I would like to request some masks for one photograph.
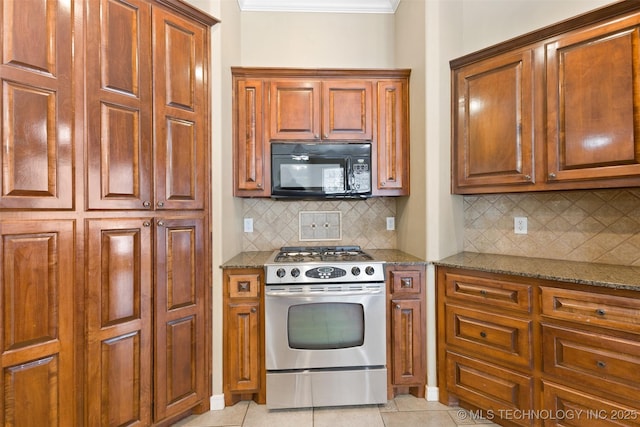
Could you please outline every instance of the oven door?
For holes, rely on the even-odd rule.
[[[265,305],[266,367],[268,371],[325,368],[369,367],[386,365],[386,332],[385,283],[372,284],[345,285],[331,286],[321,285],[316,287],[309,285],[267,286],[265,293]]]

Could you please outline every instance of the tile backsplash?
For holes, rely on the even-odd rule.
[[[478,252],[626,265],[640,266],[640,188],[581,191],[464,196],[464,250]],[[515,216],[528,218],[528,235],[514,234],[514,220]]]
[[[283,246],[333,245],[358,245],[366,249],[395,249],[397,244],[396,231],[386,231],[386,217],[396,217],[396,199],[388,197],[377,197],[364,200],[350,200],[296,201],[261,199],[243,199],[243,218],[253,218],[254,228],[253,233],[243,233],[243,251],[271,251]],[[303,241],[300,240],[300,212],[311,212],[312,217],[326,212],[330,213],[326,222],[333,226],[333,220],[338,216],[342,233],[316,233],[318,240],[307,240],[310,236],[303,223]],[[303,222],[310,216],[302,214]],[[327,240],[335,236],[337,240]]]

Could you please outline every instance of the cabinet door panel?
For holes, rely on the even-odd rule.
[[[86,420],[89,425],[121,425],[136,422],[149,425],[151,418],[151,336],[152,332],[151,317],[152,267],[151,220],[142,218],[87,221],[87,335],[88,407],[93,410]],[[100,417],[90,416],[99,413]]]
[[[377,92],[377,124],[378,128],[377,135],[377,184],[374,191],[377,195],[409,195],[409,152],[407,115],[408,93],[405,83],[401,81],[384,81],[378,83]]]
[[[0,208],[71,209],[73,205],[73,119],[74,111],[71,85],[72,49],[72,17],[70,9],[64,3],[51,1],[25,2],[5,1],[2,6],[3,54],[0,70],[2,97],[3,136],[0,151]],[[42,29],[37,31],[25,31],[31,28]]]
[[[88,107],[87,112],[87,204],[89,209],[143,209],[152,207],[152,119],[151,115],[152,93],[150,36],[142,29],[150,27],[150,5],[140,0],[127,1],[115,0],[92,0],[88,5],[88,29],[87,69],[94,69],[96,73],[88,73],[86,77]]]
[[[321,83],[317,81],[295,80],[282,80],[280,81],[272,81],[270,85],[269,140],[319,140],[321,128]]]
[[[226,348],[228,366],[226,367],[228,386],[229,391],[236,392],[257,391],[260,384],[260,378],[259,361],[262,360],[259,353],[259,304],[255,301],[245,303],[230,303],[228,307],[226,331],[228,335]]]
[[[202,218],[159,219],[156,229],[156,252],[155,327],[156,339],[154,352],[155,370],[155,419],[161,419],[175,415],[200,403],[207,395],[205,378],[200,374],[205,371],[205,319],[204,305],[206,286],[206,273],[204,248],[205,240],[204,222]]]
[[[327,81],[322,83],[323,97],[323,127],[322,139],[333,140],[371,140],[373,127],[372,118],[372,83],[368,81]]]
[[[74,287],[74,221],[18,221],[13,222],[0,222],[0,281],[2,292],[0,303],[0,344],[2,375],[0,379],[0,387],[4,393],[0,405],[0,418],[8,425],[73,425],[75,401],[74,386],[73,337]]]
[[[205,182],[210,178],[207,170],[208,142],[206,138],[208,122],[206,115],[208,98],[205,88],[207,65],[205,61],[208,45],[205,28],[155,7],[153,11],[153,32],[154,98],[156,166],[156,208],[167,209],[204,209],[206,202]]]
[[[391,300],[392,320],[392,336],[394,352],[393,357],[393,384],[397,386],[419,384],[423,383],[425,374],[423,361],[424,347],[421,302],[420,300]]]
[[[453,150],[454,192],[464,192],[465,187],[487,185],[527,185],[533,182],[533,131],[534,127],[533,108],[534,93],[533,76],[533,51],[526,51],[506,54],[457,70],[454,75],[454,145]]]
[[[265,145],[263,131],[263,82],[259,80],[237,80],[236,86],[235,107],[237,122],[234,127],[235,134],[235,183],[234,187],[235,195],[250,195],[255,196],[266,195],[270,180],[268,174],[270,162],[268,149]]]
[[[640,174],[640,127],[637,111],[640,106],[640,53],[637,48],[640,43],[640,18],[636,16],[607,26],[601,26],[566,37],[546,45],[547,70],[548,150],[548,182],[568,180],[586,180],[606,178],[626,177]]]

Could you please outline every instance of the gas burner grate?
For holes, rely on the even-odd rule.
[[[282,247],[274,259],[275,262],[295,262],[350,261],[363,261],[372,260],[373,258],[367,254],[358,246],[319,246],[317,247]]]

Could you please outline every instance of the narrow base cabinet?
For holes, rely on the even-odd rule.
[[[426,383],[426,332],[425,267],[421,265],[405,265],[387,264],[386,269],[387,299],[387,368],[388,372],[387,391],[388,398],[392,399],[395,395],[403,393],[410,393],[414,396],[424,398]]]
[[[536,279],[438,266],[437,271],[439,391],[441,403],[465,407],[500,425],[539,426],[636,426],[640,425],[640,346],[640,293],[633,291]]]
[[[9,426],[134,426],[168,425],[189,414],[208,410],[211,387],[211,323],[209,140],[210,95],[209,90],[210,27],[218,20],[179,0],[56,0],[26,1],[0,0],[2,15],[3,60],[0,66],[3,96],[3,140],[0,155],[0,307],[0,366],[0,423]]]
[[[224,332],[223,345],[224,349],[223,374],[225,405],[230,406],[241,400],[253,400],[261,404],[266,404],[266,374],[264,362],[264,306],[264,293],[262,287],[264,283],[264,269],[223,269],[223,303],[224,307],[223,320],[223,328]]]

